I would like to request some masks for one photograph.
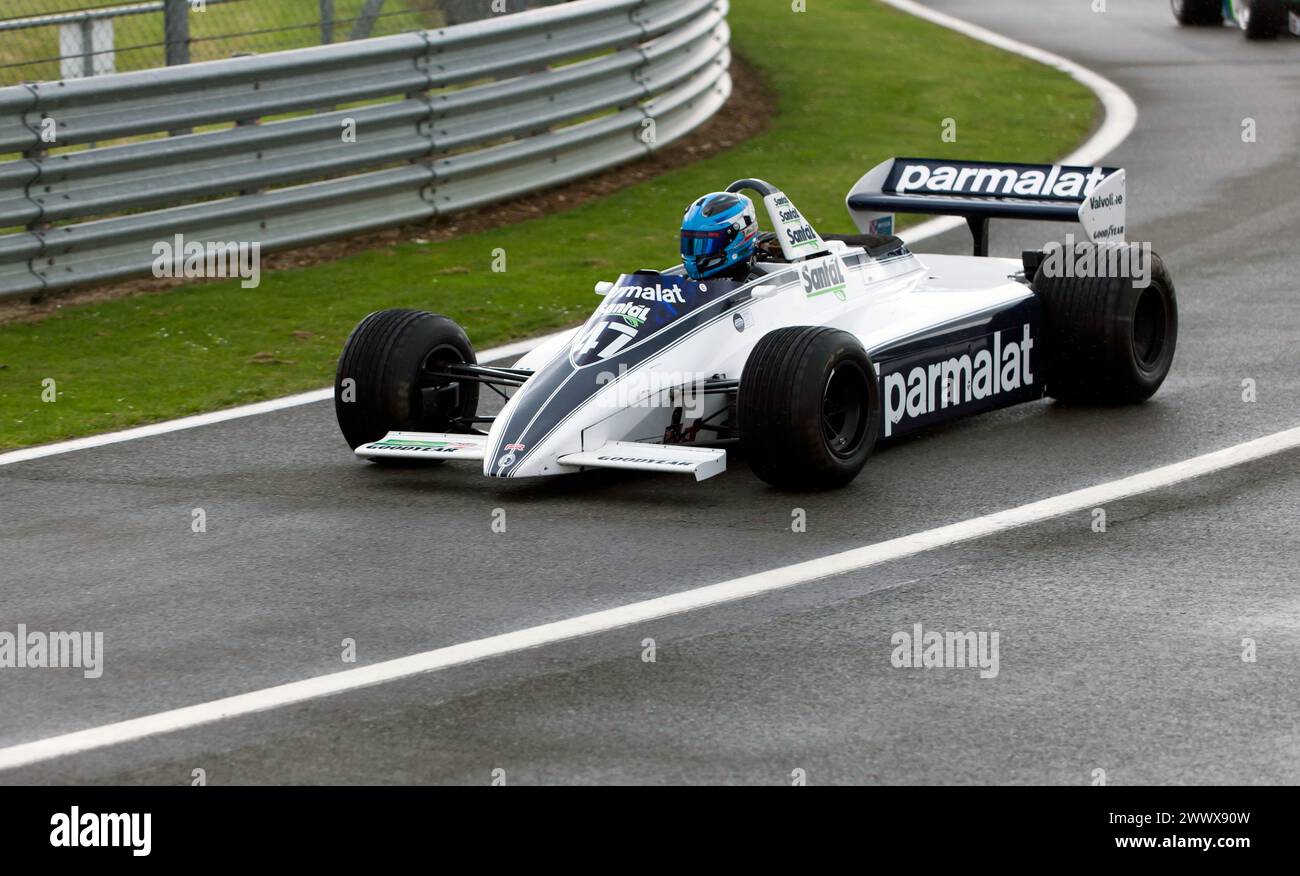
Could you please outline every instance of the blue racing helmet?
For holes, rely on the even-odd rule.
[[[758,229],[753,202],[745,195],[726,192],[716,192],[702,197],[686,209],[681,232],[681,253],[685,270],[692,279],[701,280],[728,272],[747,262],[755,251]]]

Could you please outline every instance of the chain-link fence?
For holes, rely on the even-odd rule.
[[[456,24],[560,2],[564,0],[3,0],[0,4],[0,86],[23,82],[74,78],[284,50]]]

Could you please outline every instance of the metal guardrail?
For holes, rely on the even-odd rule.
[[[283,249],[477,207],[577,178],[646,154],[692,130],[716,112],[730,94],[728,0],[578,0],[565,4],[437,30],[246,58],[0,89],[0,152],[23,156],[0,164],[0,228],[26,226],[25,231],[0,236],[0,297],[27,295],[150,273],[155,244],[181,234],[192,240],[259,243],[264,250]],[[52,154],[49,149],[233,123],[218,130]],[[347,119],[354,123],[355,143],[341,136]],[[266,116],[300,113],[298,117],[258,124]]]

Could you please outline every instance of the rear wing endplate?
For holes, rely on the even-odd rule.
[[[1040,165],[894,157],[866,173],[847,195],[846,203],[854,222],[862,233],[892,233],[894,213],[963,216],[973,232],[975,256],[988,256],[988,220],[994,217],[1046,221],[1079,221],[1092,242],[1122,243],[1125,238],[1126,204],[1126,175],[1124,169],[1096,166]]]

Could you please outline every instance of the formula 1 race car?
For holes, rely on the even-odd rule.
[[[1300,37],[1300,0],[1171,0],[1171,6],[1176,19],[1181,25],[1220,25],[1225,21],[1237,24],[1248,39],[1271,39],[1288,32]]]
[[[1124,242],[1125,172],[1112,168],[893,159],[864,174],[846,198],[859,235],[820,235],[786,195],[762,179],[737,180],[726,192],[752,191],[761,197],[774,229],[761,236],[748,278],[693,280],[680,265],[661,271],[639,270],[595,287],[602,298],[585,325],[543,343],[509,367],[479,364],[466,333],[449,318],[407,309],[372,312],[352,331],[339,361],[335,385],[336,413],[343,435],[357,456],[380,462],[473,460],[489,478],[520,478],[602,468],[689,473],[701,480],[725,470],[727,447],[739,446],[756,475],[782,488],[828,488],[852,481],[876,445],[942,421],[1042,398],[1098,404],[1141,403],[1161,386],[1175,353],[1177,310],[1173,284],[1159,257]],[[1089,241],[1024,253],[1021,259],[988,257],[988,220],[997,217],[1081,221]],[[890,231],[895,212],[964,216],[975,238],[975,255],[916,255]],[[479,416],[479,389],[484,385],[509,399],[496,417]]]

